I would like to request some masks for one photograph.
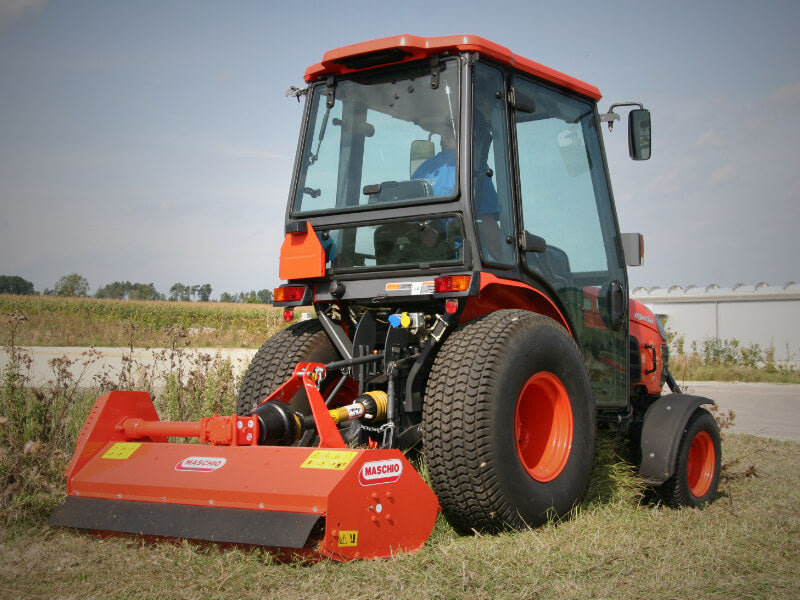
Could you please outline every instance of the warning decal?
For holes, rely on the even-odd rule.
[[[350,464],[358,453],[350,451],[328,450],[314,450],[302,464],[301,468],[325,469],[330,470],[343,470]]]
[[[339,548],[340,547],[353,547],[358,545],[358,531],[351,531],[339,531],[337,538]]]
[[[434,281],[418,281],[414,282],[390,282],[385,285],[385,290],[388,291],[404,292],[413,295],[433,294],[435,290]]]
[[[101,458],[123,460],[128,459],[141,445],[141,443],[131,442],[117,442],[103,454]]]

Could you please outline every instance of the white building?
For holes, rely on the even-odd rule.
[[[691,285],[684,288],[680,286],[647,288],[640,287],[633,290],[632,298],[642,302],[657,315],[667,317],[666,325],[667,329],[685,337],[687,349],[691,347],[691,342],[712,338],[724,340],[735,339],[745,345],[757,343],[762,349],[775,348],[775,359],[779,361],[790,359],[800,363],[800,284],[793,282],[780,286],[772,286],[762,282],[754,286],[738,284],[730,288],[722,288],[715,284],[702,287]]]

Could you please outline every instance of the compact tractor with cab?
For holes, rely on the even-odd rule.
[[[683,394],[669,373],[666,333],[646,306],[629,299],[626,267],[642,264],[642,236],[619,232],[600,128],[621,119],[614,108],[627,106],[630,156],[639,161],[650,157],[650,115],[639,103],[614,104],[606,114],[598,112],[599,89],[475,36],[424,38],[402,35],[334,49],[305,71],[306,86],[286,93],[306,102],[280,253],[280,285],[273,297],[290,322],[296,307],[313,305],[317,318],[293,323],[268,340],[255,355],[243,379],[234,416],[209,417],[196,423],[161,422],[146,393],[114,392],[98,400],[82,432],[68,472],[68,498],[51,519],[52,524],[153,535],[263,545],[339,559],[386,556],[419,548],[431,532],[439,507],[455,529],[464,534],[534,526],[569,512],[583,497],[592,470],[597,427],[604,424],[626,432],[638,450],[640,475],[672,505],[699,506],[714,499],[720,471],[720,437],[705,398]],[[423,451],[430,488],[405,457],[416,449]],[[208,445],[169,443],[169,436],[195,436]]]

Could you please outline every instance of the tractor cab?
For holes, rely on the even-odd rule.
[[[521,308],[549,315],[573,333],[589,361],[598,405],[611,408],[628,404],[628,288],[623,245],[628,238],[619,234],[600,132],[601,121],[620,117],[597,113],[597,88],[516,55],[501,46],[473,36],[424,39],[401,36],[333,50],[306,72],[307,88],[290,92],[308,97],[287,215],[287,237],[281,252],[281,278],[290,282],[275,294],[287,306],[313,302],[399,307],[430,317],[452,311],[464,322],[498,308]],[[649,158],[650,141],[649,112],[640,108],[630,117],[631,156],[636,159]],[[637,246],[628,263],[640,263]]]

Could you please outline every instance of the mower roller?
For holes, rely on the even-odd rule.
[[[235,415],[184,423],[160,423],[147,394],[117,391],[100,399],[89,417],[68,470],[68,498],[50,523],[93,529],[264,545],[339,559],[386,556],[419,548],[432,530],[438,507],[458,534],[524,529],[569,516],[583,498],[593,469],[597,428],[613,429],[630,440],[641,478],[673,506],[699,506],[715,500],[722,451],[717,424],[705,407],[712,400],[681,393],[668,368],[667,333],[649,308],[629,298],[627,267],[643,264],[643,236],[619,231],[601,128],[621,120],[619,108],[627,110],[629,153],[634,161],[651,158],[651,115],[640,102],[617,103],[599,112],[599,89],[474,35],[422,38],[403,34],[331,50],[305,72],[305,88],[291,87],[286,95],[305,102],[280,251],[280,286],[274,290],[274,305],[283,308],[288,326],[269,338],[253,357],[239,389]],[[431,490],[403,456],[406,451],[423,455]],[[313,306],[315,318],[293,322],[295,308]],[[191,436],[208,445],[168,443],[167,438]]]
[[[288,554],[321,556],[339,560],[386,557],[420,548],[432,530],[438,510],[437,498],[398,449],[347,448],[335,424],[353,416],[364,417],[367,410],[380,414],[381,406],[369,396],[349,406],[328,411],[316,385],[326,375],[323,364],[300,363],[292,377],[246,416],[213,416],[197,422],[159,421],[148,393],[115,391],[101,397],[94,406],[78,438],[75,453],[67,469],[68,497],[51,518],[49,524],[143,535],[269,546]],[[303,386],[313,410],[313,419],[303,418],[287,408],[284,402]],[[303,428],[316,428],[320,444],[315,447],[263,445],[295,442]],[[195,437],[206,444],[168,442],[167,437]]]

